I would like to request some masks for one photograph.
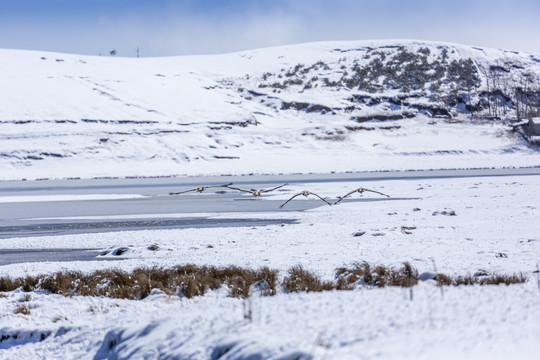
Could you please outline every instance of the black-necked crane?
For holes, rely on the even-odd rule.
[[[227,186],[228,188],[239,191],[243,192],[247,192],[252,194],[253,196],[258,197],[262,195],[262,193],[264,193],[276,190],[289,184],[284,184],[273,188],[267,189],[254,190],[254,189],[249,190],[247,189],[242,189],[229,186]]]
[[[308,197],[309,195],[313,195],[317,197],[326,203],[331,206],[333,204],[331,204],[323,198],[321,197],[317,194],[307,190],[304,190],[294,195],[279,207],[281,208],[287,204],[289,202],[295,198],[301,195],[305,196],[303,197]]]
[[[228,183],[230,184],[218,185],[200,186],[198,187],[183,191],[179,192],[170,192],[169,195],[177,195],[193,191],[197,191],[197,192],[201,193],[207,189],[208,188],[214,188],[227,187],[231,185],[232,185],[232,183]]]
[[[338,204],[340,202],[345,198],[357,192],[360,194],[367,191],[369,192],[373,192],[384,196],[389,197],[389,195],[373,190],[361,187],[351,191],[345,195],[338,198],[338,201],[335,202],[334,205]]]

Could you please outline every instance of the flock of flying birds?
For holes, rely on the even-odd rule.
[[[283,184],[273,188],[257,190],[251,189],[244,189],[232,187],[232,183],[228,183],[230,184],[201,186],[183,191],[179,192],[172,192],[168,195],[178,195],[194,191],[201,193],[210,188],[226,188],[242,192],[251,193],[253,196],[258,197],[265,193],[273,191],[288,185],[289,184]],[[343,196],[338,197],[338,200],[333,204],[332,204],[322,197],[315,193],[307,190],[304,190],[294,195],[281,205],[280,208],[282,208],[288,203],[292,200],[301,195],[305,197],[312,195],[318,198],[323,201],[327,204],[331,206],[337,204],[347,197],[355,193],[361,194],[366,191],[376,193],[384,196],[389,197],[389,195],[373,190],[361,187],[349,192]]]

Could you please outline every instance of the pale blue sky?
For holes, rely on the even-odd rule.
[[[95,55],[115,49],[119,56],[136,56],[136,47],[141,47],[141,56],[163,56],[189,54],[219,53],[293,43],[333,40],[399,39],[439,40],[472,45],[530,51],[540,54],[540,0],[356,0],[176,0],[0,0],[0,48],[32,49]]]

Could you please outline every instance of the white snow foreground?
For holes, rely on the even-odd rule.
[[[531,282],[520,285],[447,287],[443,293],[433,284],[426,282],[414,287],[414,298],[410,300],[408,290],[394,288],[277,295],[272,297],[253,297],[248,300],[230,298],[219,291],[191,300],[169,297],[157,291],[141,302],[101,298],[73,297],[45,294],[32,294],[30,300],[21,300],[25,295],[21,292],[10,293],[6,299],[1,299],[2,313],[9,313],[23,301],[31,308],[32,316],[5,315],[0,330],[0,359],[225,359],[488,359],[536,359],[538,354],[538,333],[540,321],[540,297],[536,285]],[[251,309],[251,317],[245,317],[247,307]]]
[[[540,248],[537,223],[539,198],[537,177],[513,176],[509,177],[458,179],[423,179],[378,181],[376,189],[404,200],[388,202],[355,201],[358,195],[333,207],[325,206],[305,212],[290,214],[268,213],[260,216],[297,218],[300,223],[294,225],[239,228],[166,230],[23,238],[2,242],[2,248],[128,247],[128,251],[117,258],[122,261],[63,262],[15,264],[0,267],[0,275],[31,276],[59,271],[90,271],[115,268],[128,271],[138,267],[171,267],[179,264],[216,265],[234,265],[251,268],[266,266],[280,270],[281,278],[291,266],[300,264],[325,279],[332,279],[335,268],[359,261],[395,266],[407,260],[421,272],[434,272],[434,259],[438,271],[450,275],[464,275],[479,272],[505,274],[524,273],[530,280],[520,285],[443,287],[443,292],[430,279],[414,286],[411,301],[409,289],[390,287],[380,289],[360,286],[354,290],[317,293],[280,293],[262,298],[255,290],[248,300],[231,298],[225,288],[189,299],[166,295],[156,290],[148,297],[140,301],[76,296],[70,297],[38,292],[12,291],[0,299],[0,359],[41,359],[62,358],[85,359],[412,359],[536,359],[540,349],[540,292],[536,270]],[[335,198],[355,184],[318,183],[311,189]],[[31,311],[29,315],[15,314],[15,309],[23,304]],[[146,248],[154,243],[160,246],[156,252]],[[274,196],[287,198],[287,193]],[[443,215],[455,211],[455,216]]]
[[[411,41],[357,41],[316,43],[255,50],[223,55],[133,59],[85,56],[32,51],[0,50],[0,73],[2,107],[0,111],[0,179],[219,174],[276,173],[490,167],[539,166],[540,157],[502,123],[473,123],[468,117],[467,104],[481,103],[480,95],[488,89],[484,72],[494,68],[508,81],[540,78],[540,58],[536,55],[442,43]],[[444,72],[453,61],[462,61],[466,74],[476,73],[475,95],[468,94],[463,87],[456,87]],[[418,71],[409,79],[409,70],[394,75],[396,79],[361,71],[390,65],[392,61],[400,61],[403,68],[408,64]],[[453,106],[443,104],[452,93],[458,95]],[[506,117],[513,117],[513,111],[508,107]]]

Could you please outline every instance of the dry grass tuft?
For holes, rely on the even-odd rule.
[[[318,292],[328,290],[332,290],[336,288],[334,283],[330,281],[323,281],[318,277],[312,273],[306,270],[300,265],[291,268],[288,272],[289,276],[285,278],[283,282],[283,286],[287,291],[292,292]]]
[[[63,317],[57,316],[53,318],[50,320],[54,323],[55,323],[64,319],[67,320],[67,317],[61,318]]]
[[[14,313],[15,314],[30,315],[31,313],[30,309],[27,306],[23,304],[24,305],[20,305],[15,308]]]
[[[353,288],[355,283],[372,284],[373,282],[373,278],[370,264],[365,261],[361,263],[357,262],[353,264],[352,268],[338,268],[335,273],[337,278],[336,289],[341,290],[347,290]]]
[[[20,279],[14,280],[9,277],[4,277],[0,278],[0,292],[6,292],[14,290],[22,286],[22,283]]]
[[[393,286],[410,287],[416,285],[418,281],[418,271],[411,266],[408,262],[403,263],[402,267],[399,269],[378,265],[374,268],[366,261],[361,263],[354,263],[352,268],[340,268],[336,270],[337,285],[336,289],[345,290],[351,288],[354,284],[375,286],[378,287]]]
[[[506,285],[523,283],[527,281],[527,276],[521,273],[519,274],[504,275],[496,274],[484,276],[473,276],[469,275],[465,276],[458,276],[452,279],[452,285],[498,285],[502,284]]]
[[[411,264],[407,262],[404,262],[399,270],[392,273],[392,280],[391,284],[395,286],[408,287],[415,286],[418,282],[418,271],[414,268],[413,268]]]
[[[439,273],[435,275],[434,279],[440,286],[443,285],[452,285],[453,279],[447,275]]]

